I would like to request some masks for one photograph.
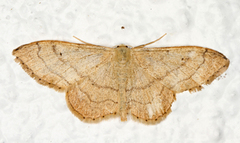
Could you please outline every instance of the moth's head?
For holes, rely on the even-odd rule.
[[[116,62],[120,63],[121,64],[127,64],[125,63],[129,62],[131,56],[130,52],[131,52],[130,48],[126,45],[121,44],[121,45],[116,46],[115,50],[114,48],[115,52],[115,58]]]
[[[115,47],[118,48],[120,49],[123,48],[129,48],[129,46],[122,44],[119,45]]]

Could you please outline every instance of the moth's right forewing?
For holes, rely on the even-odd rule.
[[[146,48],[138,49],[134,50],[134,56],[138,65],[144,69],[150,75],[161,82],[164,85],[171,90],[177,93],[187,90],[193,91],[197,90],[201,90],[203,84],[207,84],[211,83],[214,79],[220,75],[225,71],[226,71],[230,62],[224,55],[214,50],[206,48],[195,46],[181,46],[177,47],[173,47],[153,48]]]

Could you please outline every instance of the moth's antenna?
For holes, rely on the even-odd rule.
[[[166,32],[164,35],[157,39],[151,42],[141,45],[140,45],[136,47],[133,48],[142,48],[146,46],[154,43],[158,41],[164,37],[164,36],[168,34]]]
[[[98,46],[100,45],[96,45],[94,44],[88,43],[74,36],[73,37],[85,44],[94,46]],[[109,47],[101,46],[101,47],[109,49]],[[111,49],[111,48],[110,47],[110,49]]]
[[[86,42],[74,36],[73,37],[85,44],[92,45],[96,46],[96,45],[89,43]]]

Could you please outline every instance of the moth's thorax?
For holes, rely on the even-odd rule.
[[[130,50],[131,52],[130,48],[127,47],[129,46],[123,45],[119,45],[119,47],[118,45],[116,49],[115,47],[115,53],[116,57],[115,58],[116,62],[121,63],[119,64],[124,64],[128,63],[131,57]]]

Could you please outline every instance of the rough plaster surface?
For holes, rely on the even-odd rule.
[[[81,142],[114,142],[118,143],[153,142],[174,143],[178,142],[191,143],[235,143],[240,142],[240,52],[240,0],[174,0],[113,0],[71,0],[2,0],[0,4],[0,143],[27,143],[59,143],[66,142],[70,143]],[[211,48],[223,53],[230,59],[230,65],[228,70],[219,80],[215,80],[211,85],[205,86],[203,90],[192,94],[185,92],[177,95],[177,99],[172,106],[172,113],[161,123],[149,126],[130,120],[121,123],[120,118],[115,118],[96,124],[89,124],[79,121],[68,109],[65,102],[65,95],[38,84],[26,74],[18,64],[14,62],[14,58],[11,54],[12,50],[23,44],[39,40],[62,40],[72,42],[79,42],[71,36],[76,36],[87,42],[111,47],[122,43],[135,46],[149,42],[158,38],[165,33],[169,34],[162,39],[150,46],[167,46],[196,45]],[[126,28],[121,29],[122,25]]]

